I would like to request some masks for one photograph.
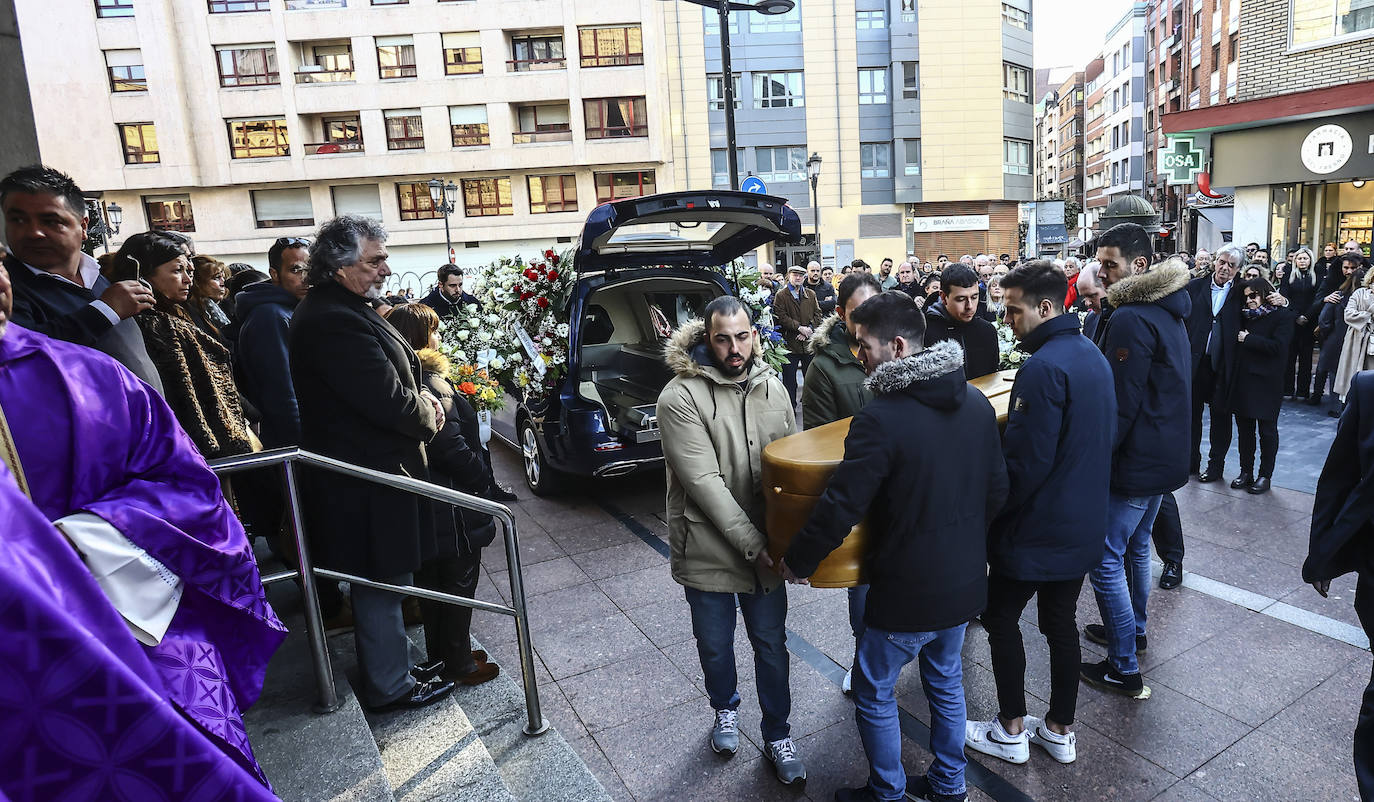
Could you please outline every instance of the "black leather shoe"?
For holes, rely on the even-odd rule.
[[[1254,482],[1254,478],[1250,472],[1244,472],[1229,484],[1232,489],[1248,489]]]
[[[493,500],[504,501],[516,501],[520,498],[509,488],[499,484],[494,484],[489,496]]]
[[[1247,488],[1247,492],[1251,494],[1262,494],[1268,491],[1272,485],[1269,477],[1262,476],[1257,479]]]
[[[421,708],[437,702],[452,692],[455,686],[453,682],[436,680],[417,681],[411,691],[398,699],[386,704],[372,708],[373,712],[386,712],[400,710]]]
[[[1323,399],[1321,395],[1312,395],[1314,396],[1307,397],[1304,402],[1309,405],[1314,406],[1319,406],[1322,402]]]
[[[1181,583],[1181,564],[1176,562],[1166,561],[1164,563],[1159,582],[1159,588],[1167,590],[1177,588]]]
[[[1222,479],[1222,474],[1220,470],[1209,467],[1198,475],[1198,481],[1201,483],[1210,483],[1218,481]]]
[[[440,659],[418,664],[411,669],[410,673],[416,680],[421,682],[434,679],[440,675],[446,668],[446,664],[444,660]]]

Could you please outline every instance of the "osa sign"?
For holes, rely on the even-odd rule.
[[[1192,136],[1169,136],[1166,147],[1158,152],[1157,173],[1166,176],[1168,185],[1188,185],[1196,182],[1197,175],[1205,170],[1206,152],[1204,148],[1197,145]]]

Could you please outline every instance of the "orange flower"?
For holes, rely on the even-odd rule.
[[[471,382],[465,382],[458,384],[458,389],[465,394],[470,395],[475,395],[477,391],[476,386]]]

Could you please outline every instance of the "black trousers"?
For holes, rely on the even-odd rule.
[[[1296,326],[1286,362],[1284,382],[1284,394],[1303,398],[1308,397],[1311,391],[1314,343],[1313,331],[1310,326]]]
[[[447,670],[462,674],[469,673],[477,667],[472,657],[470,628],[473,608],[420,599],[420,605],[426,644],[426,654],[429,660],[444,659]],[[439,556],[425,562],[416,576],[416,586],[474,599],[480,573],[480,548],[476,553]]]
[[[804,374],[811,362],[813,356],[809,354],[791,354],[783,370],[782,380],[791,400],[792,406],[795,407],[797,403],[798,377],[798,369]]]
[[[1367,802],[1374,799],[1374,671],[1363,694],[1361,706],[1354,734],[1354,766],[1361,798]],[[1374,579],[1363,572],[1358,577],[1354,606],[1366,634],[1374,642]]]
[[[1279,443],[1277,420],[1259,420],[1236,415],[1235,419],[1238,435],[1238,447],[1240,464],[1242,472],[1253,476],[1272,477]],[[1256,441],[1256,430],[1258,430],[1258,441],[1260,456],[1258,473],[1254,473]]]
[[[1159,512],[1152,527],[1152,540],[1157,553],[1162,561],[1181,564],[1185,555],[1183,535],[1178,505],[1173,493],[1164,493]]]
[[[1213,371],[1208,357],[1204,354],[1193,376],[1192,402],[1191,443],[1190,462],[1197,467],[1201,465],[1200,452],[1203,411],[1204,406],[1210,407],[1208,467],[1220,470],[1230,447],[1232,437],[1231,414],[1221,399],[1224,389],[1220,387],[1221,377]]]
[[[1076,622],[1076,607],[1084,578],[1052,582],[1022,581],[992,574],[989,578],[987,607],[981,619],[988,634],[999,704],[999,714],[1004,720],[1026,716],[1024,679],[1026,662],[1019,618],[1032,597],[1037,596],[1039,630],[1046,637],[1050,652],[1051,692],[1047,718],[1057,724],[1069,726],[1074,720],[1078,690],[1081,652]]]

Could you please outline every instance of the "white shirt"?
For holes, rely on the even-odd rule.
[[[1215,317],[1219,315],[1231,288],[1233,281],[1229,281],[1224,285],[1218,286],[1214,280],[1210,282],[1211,292],[1211,300],[1212,316]]]
[[[77,273],[83,284],[78,285],[66,277],[25,264],[28,269],[36,276],[48,276],[52,279],[88,289],[92,287],[100,275],[100,268],[98,262],[91,256],[83,252]],[[96,298],[90,305],[98,309],[110,322],[112,326],[118,324],[121,319],[108,304]]]

